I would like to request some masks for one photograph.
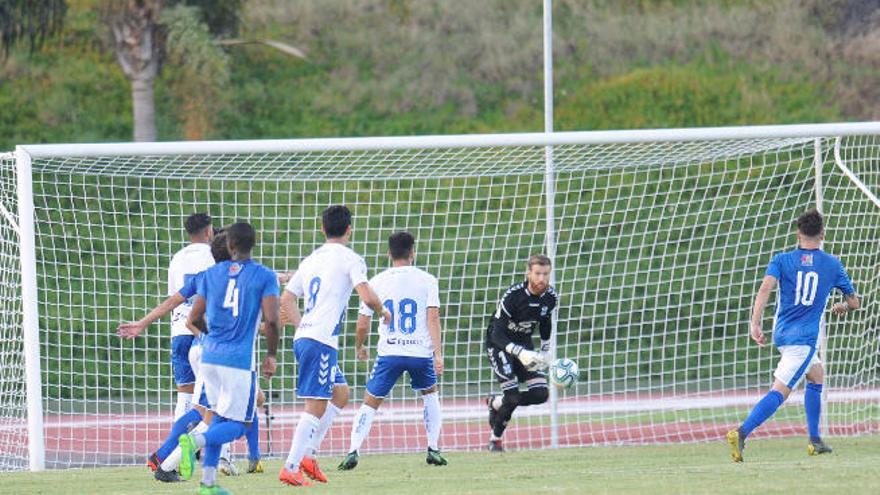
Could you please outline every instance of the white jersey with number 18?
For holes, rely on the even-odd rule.
[[[389,268],[371,279],[369,283],[392,316],[390,325],[379,322],[380,339],[377,349],[377,356],[433,357],[434,348],[427,324],[427,308],[432,307],[440,308],[438,282],[435,277],[420,269],[412,266],[402,266]],[[372,316],[374,312],[362,303],[359,311],[361,315]]]

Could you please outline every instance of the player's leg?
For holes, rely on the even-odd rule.
[[[793,345],[779,347],[781,358],[774,374],[774,381],[770,391],[756,404],[746,419],[738,428],[727,433],[727,440],[731,448],[731,456],[735,462],[742,462],[745,440],[753,431],[771,417],[788,397],[791,391],[803,377],[815,355],[815,347]]]
[[[807,383],[805,389],[804,405],[807,422],[809,438],[808,445],[808,455],[817,455],[826,453],[830,453],[834,450],[821,439],[819,430],[819,426],[821,414],[821,399],[824,377],[824,368],[821,362],[816,361],[806,374]]]
[[[359,456],[358,452],[364,440],[369,434],[375,414],[384,399],[391,390],[403,371],[404,367],[400,366],[399,357],[389,356],[379,356],[375,362],[366,386],[364,402],[353,419],[350,436],[350,447],[347,455],[338,466],[338,470],[352,470],[358,465]]]
[[[518,388],[517,366],[520,362],[502,350],[489,345],[487,349],[487,353],[493,373],[500,384],[502,392],[501,396],[491,396],[487,402],[490,412],[490,425],[492,429],[488,449],[493,452],[503,452],[501,438],[515,409],[519,405],[522,398]],[[521,373],[526,371],[521,369]]]
[[[260,422],[260,418],[257,412],[263,405],[265,401],[265,395],[262,390],[258,388],[257,393],[257,407],[254,414],[254,419],[248,426],[246,434],[246,440],[248,448],[248,473],[263,473],[263,466],[261,462],[261,454],[259,442]]]
[[[333,380],[332,372],[337,365],[337,350],[310,338],[295,339],[294,348],[298,368],[297,381],[297,396],[305,400],[305,408],[297,424],[287,459],[279,474],[279,479],[282,483],[295,486],[310,485],[303,477],[300,465],[320,424],[320,419],[326,411],[328,402],[332,398]]]
[[[427,439],[427,447],[426,462],[430,465],[442,466],[447,464],[446,459],[441,455],[439,447],[439,439],[442,426],[442,412],[440,407],[437,381],[432,358],[423,358],[411,357],[407,358],[408,364],[407,371],[410,377],[411,387],[415,390],[421,392],[424,406],[423,415]]]
[[[172,338],[172,349],[171,353],[172,369],[177,389],[177,400],[174,415],[175,421],[188,412],[191,408],[195,379],[196,381],[195,373],[191,365],[189,357],[190,350],[195,336],[189,336],[179,335]]]
[[[166,462],[178,446],[178,438],[192,429],[203,419],[200,414],[196,409],[192,409],[173,424],[168,435],[162,445],[150,457],[151,463],[155,463],[154,469],[156,478],[162,481],[177,481],[177,474],[173,468],[167,470],[168,464]]]
[[[350,395],[350,390],[346,380],[340,368],[336,365],[331,381],[333,381],[332,397],[328,404],[324,414],[321,418],[319,426],[304,457],[300,467],[305,474],[312,479],[321,482],[327,482],[326,476],[320,469],[316,456],[319,449],[335,418],[348,403]]]
[[[522,396],[519,406],[539,405],[545,403],[549,397],[549,392],[547,379],[545,372],[535,371],[525,371],[525,381],[527,387],[527,391],[521,394]]]

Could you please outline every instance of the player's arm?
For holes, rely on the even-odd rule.
[[[194,296],[193,305],[190,311],[187,321],[187,327],[194,326],[199,320],[203,319],[206,309],[206,299],[200,294],[196,294],[198,295]]]
[[[436,375],[442,375],[444,368],[443,350],[441,336],[441,328],[440,311],[439,307],[427,307],[427,323],[429,334],[431,338],[434,350],[434,364]]]
[[[369,358],[365,344],[369,330],[372,312],[369,314],[364,314],[364,309],[362,308],[360,313],[356,322],[355,347],[357,360],[365,361]]]
[[[771,275],[765,275],[761,285],[755,298],[751,319],[750,330],[750,336],[758,345],[762,347],[767,343],[762,329],[762,321],[763,313],[772,291],[774,290],[777,284],[777,279]]]
[[[548,358],[551,348],[552,326],[553,328],[552,315],[553,311],[558,303],[558,296],[555,297],[552,307],[549,307],[547,314],[539,323],[539,333],[541,341],[540,351],[543,353],[545,358]]]
[[[157,306],[139,321],[120,324],[117,328],[117,335],[127,339],[133,339],[140,335],[144,330],[157,320],[171,312],[175,308],[185,301],[184,297],[179,293],[175,293],[167,298],[167,299]]]
[[[844,295],[844,301],[837,303],[832,306],[832,312],[838,315],[841,315],[849,311],[860,309],[860,299],[857,295],[853,293],[854,294]]]
[[[489,339],[492,344],[499,349],[503,349],[508,353],[516,357],[526,368],[533,369],[540,368],[543,364],[544,359],[539,353],[512,342],[507,334],[507,328],[511,320],[512,315],[509,311],[513,310],[513,302],[510,297],[511,293],[505,295],[496,311],[490,331]]]
[[[266,339],[266,356],[263,361],[262,366],[262,370],[263,374],[267,379],[272,377],[276,371],[276,358],[279,336],[280,321],[279,300],[278,295],[269,295],[263,297],[261,301],[261,308],[264,320],[263,329],[263,333]]]
[[[282,294],[280,302],[280,322],[282,326],[291,325],[298,328],[302,317],[298,307],[298,299],[296,295],[289,290],[285,289]]]
[[[389,324],[391,320],[391,315],[387,308],[384,307],[380,299],[368,282],[362,282],[354,287],[359,296],[362,303],[371,309],[375,313],[383,315],[383,321],[387,324]]]

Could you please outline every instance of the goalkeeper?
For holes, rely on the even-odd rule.
[[[528,259],[526,280],[512,285],[503,296],[492,318],[486,336],[486,349],[492,370],[502,389],[503,395],[490,395],[487,400],[489,411],[489,421],[492,431],[488,449],[493,452],[503,452],[501,438],[515,409],[520,406],[526,406],[545,403],[548,398],[548,385],[546,373],[542,371],[547,365],[552,325],[552,313],[558,302],[558,295],[550,284],[551,260],[545,255],[533,255]],[[534,351],[532,335],[537,328],[541,338],[541,348]],[[520,392],[519,383],[526,383],[527,392]]]

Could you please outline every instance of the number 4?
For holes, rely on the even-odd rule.
[[[239,289],[235,287],[235,279],[230,279],[228,283],[226,294],[224,299],[223,308],[232,308],[232,316],[237,317],[239,313],[238,304],[239,306]]]

